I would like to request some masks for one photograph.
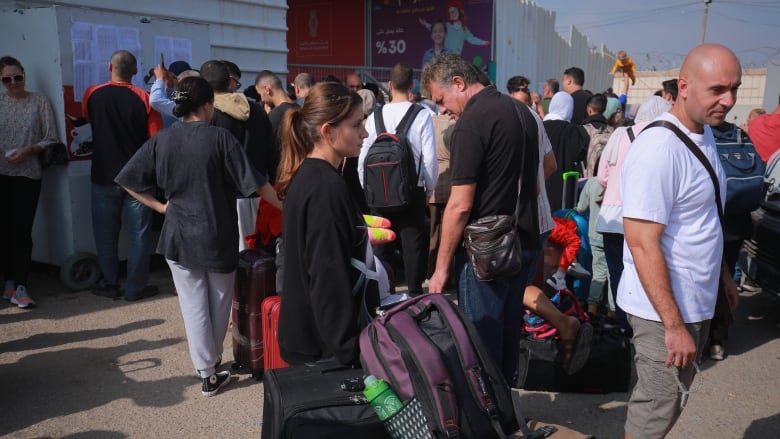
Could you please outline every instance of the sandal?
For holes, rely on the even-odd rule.
[[[593,334],[593,327],[589,322],[580,323],[576,336],[574,340],[560,340],[563,347],[563,353],[564,357],[562,366],[567,375],[572,375],[579,371],[585,364],[589,357]]]

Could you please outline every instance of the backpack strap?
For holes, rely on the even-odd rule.
[[[418,113],[422,110],[421,106],[416,104],[412,104],[406,112],[396,128],[395,135],[400,138],[402,137],[406,137],[411,126]]]
[[[691,152],[701,163],[711,178],[715,191],[715,195],[719,218],[722,227],[723,225],[723,207],[721,203],[720,186],[717,176],[711,164],[704,154],[699,148],[678,126],[671,122],[663,120],[658,120],[647,125],[643,131],[655,127],[662,127],[671,130],[687,147]]]
[[[631,126],[630,126],[628,127],[627,128],[627,133],[631,143],[632,142],[635,140],[635,135]]]
[[[406,138],[408,132],[418,113],[422,110],[422,106],[413,103],[407,111],[396,129],[396,136]],[[421,145],[416,176],[417,180],[414,184],[418,184],[423,162],[423,156],[422,145]]]
[[[383,120],[382,111],[384,107],[380,107],[373,113],[374,115],[375,127],[377,135],[387,132],[385,125]]]

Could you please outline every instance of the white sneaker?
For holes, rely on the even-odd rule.
[[[710,358],[715,361],[722,361],[725,357],[725,352],[724,348],[720,345],[715,344],[710,346]]]
[[[10,300],[12,304],[16,304],[20,308],[36,307],[35,301],[31,298],[30,298],[24,285],[19,285],[15,290],[13,295]]]

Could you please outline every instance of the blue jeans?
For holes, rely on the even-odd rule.
[[[124,217],[128,235],[127,283],[125,289],[125,297],[138,296],[143,290],[148,278],[151,250],[151,224],[153,211],[134,199],[118,185],[103,186],[91,183],[92,218],[93,230],[99,265],[102,272],[101,287],[119,287],[119,279],[118,239]]]
[[[529,270],[536,251],[523,251],[523,271],[508,278],[486,282],[480,281],[476,278],[472,267],[465,256],[465,250],[459,248],[456,258],[456,268],[459,275],[458,296],[459,306],[467,317],[473,322],[484,343],[509,385],[513,384],[518,365],[522,321],[523,317],[523,297],[525,288],[529,282]]]

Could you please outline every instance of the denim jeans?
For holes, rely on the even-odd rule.
[[[128,233],[127,283],[125,287],[125,297],[132,297],[140,295],[148,279],[149,263],[151,252],[151,224],[153,211],[134,199],[118,185],[103,186],[92,183],[91,188],[92,218],[93,230],[99,266],[102,272],[101,287],[119,287],[118,241],[123,219]]]
[[[523,271],[508,278],[487,282],[481,281],[476,278],[472,267],[465,256],[465,250],[459,249],[456,258],[456,268],[459,275],[458,296],[460,308],[475,326],[496,364],[501,370],[508,384],[512,385],[518,366],[522,319],[524,311],[523,304],[524,291],[529,282],[529,269],[536,252],[532,251],[523,251]]]

